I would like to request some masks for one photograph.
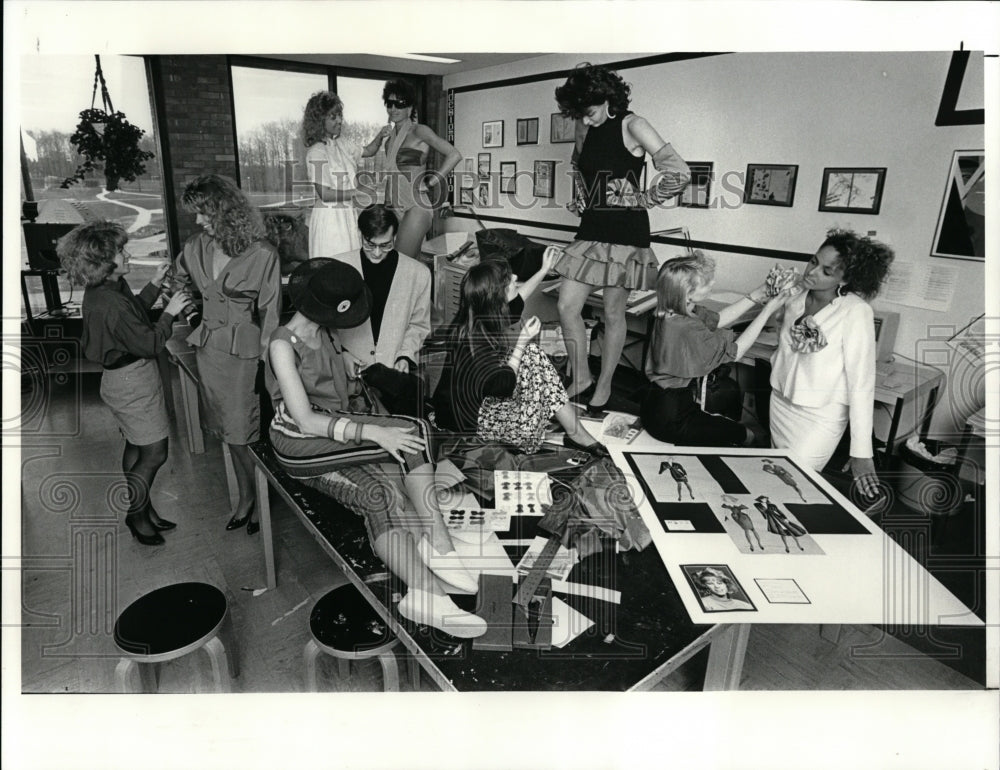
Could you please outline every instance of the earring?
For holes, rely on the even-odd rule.
[[[837,288],[837,295],[840,296],[845,296],[847,292],[844,284],[839,284]]]
[[[610,106],[607,110],[607,116],[609,120],[614,119],[618,116],[611,113]]]

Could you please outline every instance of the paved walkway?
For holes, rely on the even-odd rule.
[[[97,199],[105,202],[110,203],[124,207],[136,212],[136,218],[128,228],[127,232],[132,233],[150,224],[153,213],[162,213],[162,209],[148,209],[135,206],[120,200],[108,199],[108,190],[104,190],[97,195]],[[142,193],[134,193],[130,192],[129,195],[145,195]],[[159,197],[158,195],[148,194],[149,197]]]

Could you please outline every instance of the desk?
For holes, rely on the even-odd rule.
[[[561,595],[562,600],[596,620],[596,625],[561,649],[501,652],[474,650],[470,641],[461,641],[403,619],[386,597],[375,595],[363,577],[385,568],[371,550],[361,518],[320,493],[288,478],[277,464],[266,441],[252,445],[268,586],[274,588],[277,582],[268,491],[272,485],[323,549],[372,605],[440,689],[460,691],[605,691],[648,690],[700,651],[708,647],[708,664],[704,686],[706,690],[738,689],[750,627],[692,623],[654,548],[614,555],[613,546],[578,563],[568,579],[622,590],[621,604]],[[475,610],[475,597],[455,596],[456,603],[469,611]],[[592,605],[602,605],[606,611],[597,616]]]
[[[958,449],[958,456],[960,461],[964,459],[970,442],[973,436],[986,440],[986,424],[985,407],[984,407],[973,414],[966,420]]]

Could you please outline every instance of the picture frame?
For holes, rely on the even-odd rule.
[[[518,146],[523,145],[533,145],[538,144],[539,124],[539,118],[535,117],[531,118],[519,118],[516,122],[516,143]]]
[[[495,120],[493,121],[487,121],[482,124],[482,146],[485,148],[499,148],[504,146],[504,120]]]
[[[460,188],[460,205],[465,206],[472,206],[474,202],[473,197],[473,188],[469,187]]]
[[[489,208],[492,196],[491,193],[491,181],[481,179],[476,189],[475,194],[474,205],[480,208]]]
[[[690,208],[710,208],[711,185],[714,175],[714,163],[710,161],[688,161],[691,177],[690,183],[683,191],[678,202],[678,206]]]
[[[575,119],[564,116],[560,113],[556,112],[551,114],[550,127],[550,144],[574,142],[575,138]]]
[[[480,179],[489,179],[491,172],[491,153],[478,153],[477,166],[478,175]]]
[[[515,161],[504,161],[500,163],[500,192],[504,194],[516,194],[516,179],[517,165]]]
[[[887,168],[824,168],[818,211],[877,215],[880,209]]]
[[[985,174],[986,156],[983,150],[958,150],[953,153],[930,255],[935,257],[964,260],[985,261],[986,246],[985,233]]]
[[[542,198],[554,198],[555,174],[556,161],[552,160],[534,160],[533,179],[533,193],[535,197]]]
[[[798,165],[782,164],[748,164],[746,175],[744,195],[744,203],[751,204],[791,207],[793,203],[798,169]]]
[[[722,564],[685,564],[680,566],[688,582],[690,588],[697,600],[703,612],[756,612],[757,608],[728,565]],[[708,589],[709,580],[716,588],[716,592]]]

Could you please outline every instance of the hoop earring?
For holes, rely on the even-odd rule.
[[[837,295],[841,297],[846,295],[848,293],[845,289],[845,285],[843,284],[839,284],[837,288]]]
[[[607,116],[610,121],[610,119],[614,119],[618,116],[612,114],[610,108],[608,108],[607,111]]]

